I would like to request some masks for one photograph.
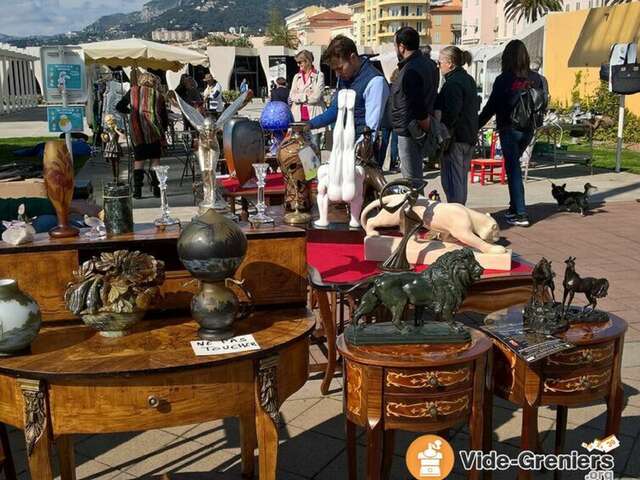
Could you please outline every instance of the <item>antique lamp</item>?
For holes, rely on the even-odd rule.
[[[262,112],[260,119],[260,124],[264,130],[272,132],[273,137],[269,154],[276,155],[280,145],[283,140],[291,122],[293,122],[293,117],[288,105],[284,102],[276,101],[270,101],[265,107]]]

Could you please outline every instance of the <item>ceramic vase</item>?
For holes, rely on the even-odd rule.
[[[213,209],[209,210],[197,217],[182,231],[177,245],[179,258],[188,271],[201,282],[201,289],[192,299],[191,308],[192,316],[201,327],[198,333],[201,338],[207,340],[223,340],[233,336],[232,323],[242,315],[241,304],[236,294],[227,286],[230,281],[239,284],[231,279],[244,258],[247,248],[247,238],[236,223]]]
[[[27,348],[36,337],[41,326],[41,313],[38,305],[33,298],[20,290],[15,279],[0,279],[0,355],[10,355],[19,353]]]
[[[44,180],[47,194],[55,209],[58,221],[58,225],[48,232],[51,237],[58,238],[74,237],[79,235],[79,230],[69,224],[69,212],[74,190],[74,176],[73,163],[66,146],[63,141],[51,141],[46,143],[44,152],[43,169]]]
[[[132,202],[131,198],[129,185],[116,182],[105,184],[103,196],[103,205],[105,214],[104,219],[107,234],[121,234],[133,232]]]

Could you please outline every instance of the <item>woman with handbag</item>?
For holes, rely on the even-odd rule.
[[[441,177],[442,186],[448,202],[465,204],[467,199],[467,177],[477,137],[478,127],[478,106],[477,87],[475,81],[464,69],[463,65],[471,63],[471,54],[455,46],[447,46],[440,52],[439,61],[440,70],[445,81],[443,86],[436,99],[435,110],[441,112],[441,121],[447,128],[451,137],[440,161]]]
[[[305,122],[319,115],[325,110],[324,95],[324,74],[313,67],[314,56],[309,50],[302,50],[294,57],[300,69],[293,79],[289,96],[289,101],[295,122]],[[311,140],[319,149],[322,129],[316,129],[312,131]]]

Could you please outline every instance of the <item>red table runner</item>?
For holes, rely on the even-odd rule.
[[[377,267],[380,262],[364,260],[364,245],[362,240],[351,238],[344,242],[330,241],[315,241],[311,234],[307,241],[307,263],[318,271],[324,283],[334,283],[354,284],[371,276],[381,272]],[[505,274],[526,274],[532,271],[531,265],[513,259],[511,271],[489,270],[484,271],[483,278],[505,276]],[[422,271],[429,265],[419,265],[415,267],[415,271]]]

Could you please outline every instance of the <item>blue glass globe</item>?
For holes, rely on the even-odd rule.
[[[266,105],[262,112],[260,119],[260,124],[264,130],[273,131],[286,131],[293,119],[290,109],[287,103],[280,101],[269,101]]]

